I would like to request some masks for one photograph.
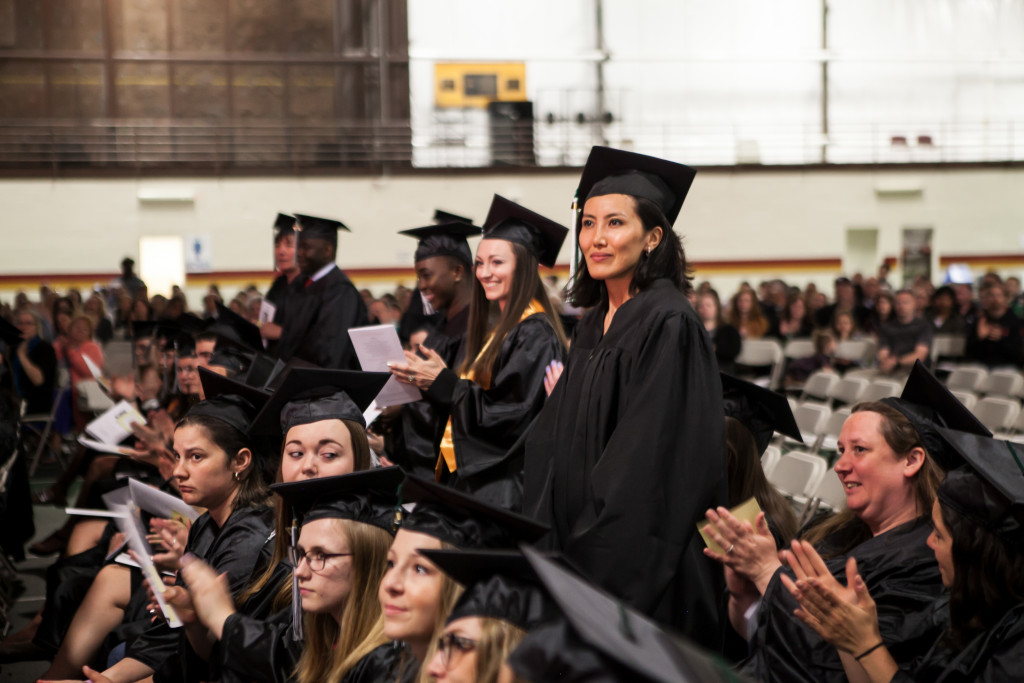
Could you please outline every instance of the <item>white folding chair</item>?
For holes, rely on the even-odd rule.
[[[940,358],[961,358],[965,355],[966,341],[966,335],[935,334],[933,338],[930,353],[933,367]]]
[[[992,396],[986,396],[977,402],[972,411],[979,421],[992,432],[1004,432],[1010,429],[1021,411],[1021,406],[1019,400]]]
[[[773,445],[769,445],[761,457],[761,461],[762,469],[766,477],[769,477],[771,472],[773,471],[781,456],[781,449],[777,446]]]
[[[771,389],[778,389],[784,358],[782,347],[777,341],[768,339],[759,339],[757,340],[743,340],[740,353],[735,362],[740,365],[753,367],[770,366],[767,376],[763,375],[757,377],[755,382]]]
[[[25,432],[34,434],[38,441],[32,454],[28,472],[29,477],[34,476],[39,464],[42,454],[48,446],[53,430],[56,414],[66,392],[70,391],[70,387],[66,384],[66,378],[59,376],[65,380],[57,387],[52,405],[49,413],[21,414],[21,425],[23,436]],[[64,465],[59,448],[56,455],[63,470]]]
[[[1024,443],[1024,410],[1020,410],[1017,418],[1011,426],[1010,430],[1004,433],[998,433],[994,434],[995,438],[1009,440],[1015,443]]]
[[[810,399],[822,402],[828,401],[829,393],[833,387],[840,379],[838,375],[830,371],[819,370],[813,373],[808,377],[803,386],[800,398],[801,402]]]
[[[840,381],[834,384],[828,398],[832,401],[838,401],[848,405],[852,405],[861,399],[861,397],[869,385],[869,381],[863,378],[857,377],[852,378],[844,376]]]
[[[784,354],[787,359],[797,359],[810,357],[815,355],[815,348],[812,340],[805,338],[795,338],[788,341],[785,346]]]
[[[956,366],[946,380],[946,386],[951,390],[961,390],[968,391],[977,394],[982,383],[988,375],[988,370],[982,367],[962,365]]]
[[[830,408],[823,404],[807,402],[800,404],[793,413],[797,425],[805,445],[810,446],[816,443],[830,417],[832,412]],[[787,439],[788,442],[793,443],[793,439]]]
[[[824,427],[815,448],[815,452],[820,454],[824,452],[834,452],[838,449],[837,441],[842,427],[846,420],[853,413],[849,407],[843,407],[834,411]]]
[[[878,374],[878,370],[871,368],[852,368],[843,373],[843,378],[848,378],[852,379],[859,378],[867,379],[869,382],[874,380]]]
[[[846,495],[845,488],[837,475],[833,472],[827,472],[811,495],[800,518],[800,526],[804,525],[811,520],[817,511],[822,507],[832,511],[840,511],[846,508]]]
[[[1004,397],[1018,397],[1024,387],[1024,376],[1019,371],[1012,369],[994,369],[982,382],[978,392],[984,395]]]
[[[903,383],[893,380],[877,378],[871,382],[860,397],[860,401],[865,402],[882,400],[882,398],[897,397],[902,393]]]
[[[834,354],[836,358],[859,363],[864,363],[868,360],[867,355],[870,345],[867,340],[847,340],[839,343],[836,348]]]
[[[973,392],[957,389],[950,389],[950,393],[965,406],[968,410],[973,412],[974,408],[978,402],[978,397]]]
[[[802,505],[806,503],[812,491],[814,491],[827,471],[827,465],[824,459],[819,456],[800,451],[791,451],[782,454],[768,479],[781,492],[789,497],[798,504]]]

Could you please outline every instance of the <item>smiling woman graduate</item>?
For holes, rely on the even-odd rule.
[[[701,555],[702,543],[695,527],[706,507],[726,501],[725,441],[721,383],[712,343],[684,294],[691,287],[681,240],[671,229],[696,172],[684,165],[596,146],[586,164],[577,194],[583,205],[578,221],[578,245],[584,256],[570,289],[572,304],[592,308],[578,324],[565,370],[531,432],[526,448],[524,512],[553,526],[553,547],[564,552],[593,581],[634,607],[712,647],[721,639],[723,573]]]

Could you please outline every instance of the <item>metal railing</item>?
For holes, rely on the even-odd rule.
[[[517,166],[577,166],[583,164],[592,145],[604,144],[703,166],[730,165],[884,164],[1024,161],[1024,122],[938,123],[834,124],[826,137],[809,125],[639,125],[622,123],[528,120],[495,122],[479,115],[458,120],[367,122],[341,121],[316,122],[244,121],[210,123],[193,121],[92,121],[87,123],[0,119],[0,169],[16,174],[19,170],[48,169],[54,172],[82,169],[181,171],[185,170],[289,172],[312,168],[375,172],[382,169]]]

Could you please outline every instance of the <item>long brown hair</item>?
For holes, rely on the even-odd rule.
[[[511,329],[518,324],[523,313],[533,300],[538,301],[563,348],[567,348],[568,343],[559,318],[552,308],[545,289],[539,275],[537,258],[525,247],[517,243],[510,242],[515,259],[510,295],[504,311],[499,311],[498,305],[487,300],[483,286],[475,277],[466,335],[466,353],[458,374],[473,373],[475,382],[485,387],[489,386],[494,368],[504,340]],[[493,340],[481,354],[491,329],[493,329]],[[497,319],[492,328],[491,317],[496,314]]]
[[[290,530],[293,520],[291,505],[279,497],[275,497],[276,512],[275,537],[271,558],[264,570],[256,580],[248,584],[237,599],[237,604],[241,605],[264,589],[273,578],[280,563],[285,560],[290,542]],[[346,420],[341,420],[350,433],[353,456],[353,472],[368,470],[371,464],[370,451],[364,427],[357,422]],[[273,608],[276,612],[290,604],[292,584],[291,580],[284,580],[273,602]],[[275,482],[282,483],[281,463],[283,459],[285,438],[282,445]]]
[[[927,453],[921,467],[914,477],[913,484],[916,511],[918,515],[926,515],[931,510],[942,475],[941,471],[928,454],[923,442],[913,425],[901,412],[883,402],[864,402],[854,405],[852,412],[874,412],[881,416],[880,430],[886,442],[900,460],[905,459],[908,453],[915,448],[920,448]],[[871,538],[872,534],[867,524],[852,511],[847,509],[823,520],[801,534],[802,539],[816,546],[829,537],[841,532],[849,538],[840,546],[824,548],[821,556],[828,558],[843,555],[857,545]]]
[[[524,630],[504,620],[491,617],[481,617],[481,636],[476,645],[476,683],[498,683],[502,668],[511,653],[518,645],[526,634]],[[513,673],[513,683],[517,683],[523,680]]]
[[[726,416],[725,423],[729,495],[729,506],[734,507],[754,497],[779,535],[779,540],[784,544],[788,544],[796,534],[798,522],[791,505],[767,480],[761,466],[756,443],[752,434],[743,424],[734,418]]]
[[[463,591],[463,587],[448,575],[443,573],[438,612],[429,646],[423,662],[420,662],[419,676],[417,678],[418,683],[432,683],[433,679],[427,672],[428,666],[436,651],[436,642],[444,630],[448,617]],[[441,550],[458,550],[455,546],[446,541],[441,541]],[[403,671],[405,666],[409,663],[404,655],[398,671]],[[403,680],[403,676],[399,676],[399,680]]]
[[[728,323],[740,330],[745,329],[747,338],[758,339],[764,336],[769,330],[770,325],[761,308],[754,290],[741,289],[731,298],[731,304],[727,319]],[[747,319],[743,319],[737,305],[740,297],[749,294],[751,301],[751,307]]]
[[[393,539],[388,532],[378,527],[346,519],[334,520],[337,532],[347,537],[352,560],[351,591],[344,605],[340,621],[328,614],[304,614],[305,644],[295,670],[296,680],[300,683],[338,682],[363,656],[388,641],[383,632],[383,617],[376,591],[387,565],[387,554]]]

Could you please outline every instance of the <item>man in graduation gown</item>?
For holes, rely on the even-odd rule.
[[[369,321],[365,304],[351,280],[336,266],[337,230],[349,230],[339,221],[296,214],[295,232],[298,236],[297,262],[304,278],[293,283],[294,296],[289,298],[283,320],[277,355],[283,361],[298,358],[324,368],[345,369],[358,369],[356,356],[348,334],[349,328],[367,325]]]
[[[466,238],[480,234],[481,230],[470,222],[452,221],[431,226],[406,230],[400,233],[420,240],[415,255],[415,265],[419,293],[438,313],[431,325],[432,329],[423,345],[437,352],[449,367],[457,367],[461,359],[462,341],[466,331],[473,286],[473,257]],[[425,399],[401,406],[398,416],[390,423],[387,435],[386,451],[390,460],[412,473],[427,477],[433,476],[441,441],[450,412],[442,406]]]
[[[295,218],[290,215],[278,213],[274,226],[274,251],[275,269],[279,274],[273,281],[264,298],[275,307],[273,320],[264,323],[260,330],[262,337],[267,340],[267,352],[272,355],[276,353],[281,331],[281,325],[289,298],[297,291],[291,285],[299,278],[301,273],[296,261],[296,236],[294,230]]]

